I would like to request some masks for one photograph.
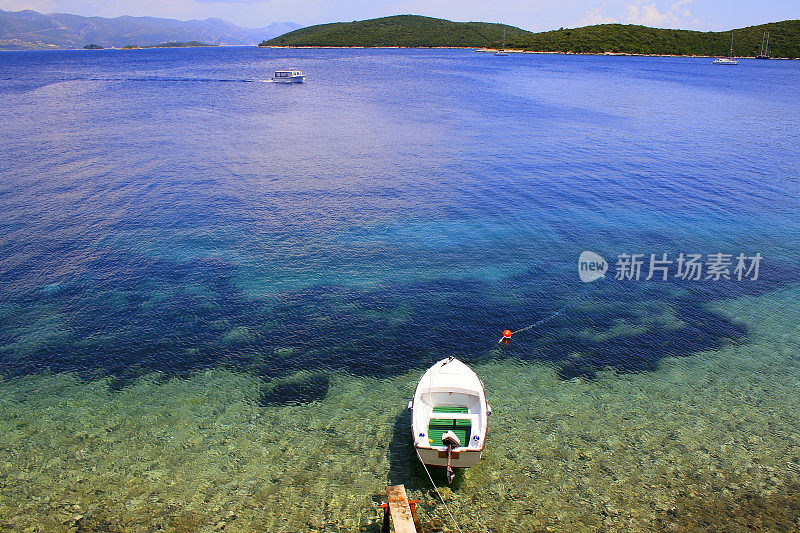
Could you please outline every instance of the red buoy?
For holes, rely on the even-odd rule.
[[[507,329],[502,332],[502,337],[505,339],[510,339],[512,336],[512,331]]]

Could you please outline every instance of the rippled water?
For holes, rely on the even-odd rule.
[[[404,406],[419,375],[438,358],[453,354],[469,362],[483,378],[495,410],[484,460],[445,491],[464,530],[666,530],[719,526],[785,529],[796,524],[800,433],[797,298],[800,288],[800,111],[798,62],[742,60],[737,68],[712,67],[707,59],[482,54],[452,50],[289,50],[221,48],[197,49],[4,53],[0,58],[0,294],[0,528],[140,530],[216,528],[248,531],[377,530],[375,502],[386,482],[402,482],[423,500],[423,520],[430,529],[453,527],[411,454]],[[763,256],[758,280],[646,280],[648,257],[721,253]],[[588,249],[611,262],[607,278],[584,285],[578,278],[577,258]],[[615,261],[623,253],[646,256],[642,280],[614,280]],[[308,75],[304,86],[263,83],[276,68],[299,67]],[[498,349],[500,330],[521,328],[561,312]]]

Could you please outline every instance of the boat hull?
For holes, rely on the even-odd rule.
[[[481,458],[488,427],[488,417],[492,410],[486,399],[483,384],[476,374],[466,365],[453,357],[439,361],[427,370],[420,380],[409,406],[412,412],[412,439],[420,460],[426,465],[447,466],[447,447],[444,443],[445,434],[452,434],[461,444],[451,449],[451,467],[464,468],[476,465]]]
[[[305,79],[305,76],[293,76],[295,77],[281,78],[273,78],[272,81],[276,83],[304,83]]]
[[[475,466],[481,458],[482,450],[474,450],[458,448],[459,451],[451,451],[451,466],[454,468],[465,468]],[[427,448],[417,447],[417,451],[420,459],[425,465],[447,467],[447,452],[434,448]]]

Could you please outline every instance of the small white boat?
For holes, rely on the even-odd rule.
[[[302,83],[305,81],[305,77],[301,70],[291,69],[293,70],[279,70],[275,71],[272,81],[282,83]]]
[[[491,409],[486,400],[483,383],[469,367],[457,359],[451,357],[437,362],[424,373],[417,386],[409,406],[412,412],[412,438],[420,460],[427,465],[447,467],[447,478],[449,483],[453,476],[452,468],[461,468],[473,466],[480,460],[484,446]]]
[[[731,43],[730,56],[727,58],[720,58],[716,59],[711,63],[721,65],[738,65],[738,61],[733,58],[733,32],[732,30]]]

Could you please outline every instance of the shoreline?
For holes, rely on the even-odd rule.
[[[433,50],[441,49],[446,50],[450,49],[455,50],[474,50],[475,52],[492,53],[499,51],[499,49],[487,48],[444,46],[425,47],[419,46],[301,46],[256,45],[257,48],[288,49],[410,49]],[[726,57],[728,56],[706,55],[653,54],[632,53],[598,52],[587,53],[583,52],[539,51],[516,49],[503,49],[505,53],[524,54],[563,55],[596,56],[623,56],[646,57],[668,57],[691,58],[709,58]],[[769,60],[800,60],[800,57],[789,58],[777,57],[770,57]],[[756,56],[734,56],[735,59],[756,59]]]
[[[494,53],[500,49],[450,46],[422,47],[408,46],[285,46],[271,45],[267,46],[257,45],[211,45],[209,46],[162,47],[149,46],[139,47],[105,47],[101,49],[67,48],[59,48],[16,50],[0,49],[0,52],[46,52],[69,51],[96,51],[109,50],[124,51],[171,48],[228,48],[237,47],[248,48],[252,47],[270,49],[378,49],[441,50],[470,50],[483,53]],[[504,49],[503,51],[510,54],[568,55],[573,56],[615,56],[648,57],[693,58],[701,58],[710,59],[728,56],[700,55],[653,54],[605,52],[599,53],[524,50],[519,49]],[[769,60],[782,60],[793,61],[800,60],[800,57],[770,57]],[[734,56],[735,59],[756,59],[756,56]]]

